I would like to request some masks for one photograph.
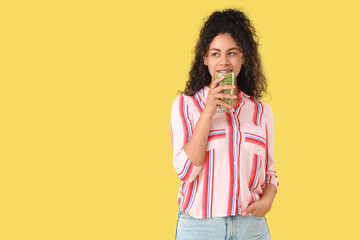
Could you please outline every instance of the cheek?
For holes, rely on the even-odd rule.
[[[216,66],[214,64],[210,64],[206,67],[208,67],[208,70],[211,75],[213,75],[216,70]]]

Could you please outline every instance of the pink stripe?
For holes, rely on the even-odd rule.
[[[253,191],[252,187],[255,181],[256,172],[257,168],[257,155],[254,154],[253,157],[253,161],[251,174],[249,182],[249,190],[253,193]],[[251,193],[251,198],[250,202],[252,202],[256,199],[253,198],[253,194],[252,195]]]
[[[180,174],[179,172],[178,175],[182,175],[182,174],[186,168],[187,165],[190,160],[189,161],[189,157],[186,161],[182,170]]]
[[[198,98],[205,108],[205,103],[203,102],[201,97],[199,93],[198,96]],[[203,92],[204,92],[204,91],[203,90]]]
[[[222,139],[226,137],[226,134],[220,134],[222,135],[218,135],[210,136],[208,137],[208,141],[218,139]]]
[[[170,124],[171,137],[172,147],[174,151],[174,142],[173,129],[171,122]]]
[[[183,109],[184,99],[184,98],[181,94],[180,98],[180,102],[179,107],[180,116],[183,128],[184,136],[183,145],[185,145],[187,143],[188,139],[188,131],[186,122],[184,113]]]
[[[233,172],[233,166],[234,168],[233,159],[233,128],[231,127],[229,129],[229,164],[230,168],[229,185],[228,205],[227,214],[229,217],[231,214],[232,208],[233,190],[234,179]],[[230,114],[228,113],[226,113],[227,122],[228,126],[231,126],[232,126]]]
[[[211,200],[210,213],[210,217],[214,216],[212,215],[213,211],[213,200],[214,184],[214,177],[215,161],[215,148],[213,151],[213,158],[212,163],[213,161],[212,166],[213,166],[212,171],[212,185]]]
[[[216,130],[211,130],[210,133],[223,132],[227,130],[225,129],[220,129]]]
[[[195,180],[193,181],[197,183],[196,186],[193,198],[193,200],[190,206],[188,211],[190,211],[190,210],[192,207],[195,201],[196,196],[198,188],[199,182],[199,176],[197,176]]]
[[[208,193],[207,195],[208,187],[208,176],[209,158],[209,151],[206,152],[205,161],[203,167],[203,190],[202,197],[203,195],[202,204],[202,214],[203,218],[207,218],[207,213],[206,211],[208,198],[207,200]]]
[[[268,146],[269,148],[268,143],[268,133],[267,124],[266,127],[266,161],[265,170],[265,174],[267,174],[268,164]]]
[[[197,101],[194,96],[191,96],[191,98],[193,102],[199,113],[203,112],[202,111],[202,109]]]
[[[187,115],[188,119],[190,115],[189,112],[189,108],[190,107],[186,106]],[[191,134],[193,131],[192,126],[190,120],[189,122]]]
[[[260,178],[259,179],[259,174],[258,177],[256,181],[257,181],[257,183],[255,187],[254,187],[252,191],[255,196],[255,189],[258,187]],[[260,162],[260,167],[259,165],[258,169],[261,169],[261,160]],[[261,172],[257,173],[260,174],[260,173]]]

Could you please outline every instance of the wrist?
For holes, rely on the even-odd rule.
[[[211,120],[216,113],[217,112],[214,112],[209,109],[205,107],[201,114],[202,117],[206,119]]]
[[[269,212],[271,209],[272,205],[272,201],[270,199],[266,198],[262,198],[259,200],[261,203],[261,204],[264,208],[265,210],[266,208],[266,212]]]

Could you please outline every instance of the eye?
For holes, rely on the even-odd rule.
[[[210,55],[214,56],[219,56],[219,53],[215,52]]]
[[[236,55],[236,52],[229,52],[228,54],[231,56]]]

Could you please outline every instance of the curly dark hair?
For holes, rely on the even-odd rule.
[[[216,11],[210,15],[201,30],[199,38],[195,48],[195,55],[189,75],[189,79],[186,83],[185,89],[182,93],[186,95],[192,95],[204,87],[209,85],[211,81],[211,76],[206,65],[204,65],[203,58],[207,54],[210,43],[218,34],[229,33],[235,40],[238,45],[242,50],[245,61],[237,78],[237,87],[246,94],[257,99],[263,97],[263,93],[266,93],[267,83],[266,79],[262,72],[261,60],[258,51],[259,42],[256,32],[249,19],[242,11],[234,9],[227,9],[222,11]]]

